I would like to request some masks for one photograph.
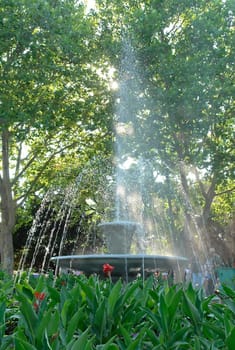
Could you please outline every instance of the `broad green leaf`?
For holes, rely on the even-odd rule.
[[[132,337],[131,339],[130,333],[124,326],[120,325],[119,324],[119,328],[122,336],[124,340],[125,346],[127,347],[132,341]]]
[[[48,336],[52,336],[52,335],[57,333],[59,330],[60,321],[60,317],[59,313],[57,309],[53,310],[51,310],[51,316],[50,323],[48,323],[47,328],[47,330]]]
[[[157,336],[157,332],[151,329],[147,329],[146,332],[148,335],[148,336],[150,339],[154,347],[155,346],[156,346],[160,344],[159,337]]]
[[[189,317],[193,324],[196,330],[199,330],[199,328],[201,324],[201,317],[199,312],[195,306],[187,296],[186,293],[183,293],[183,307],[185,314]]]
[[[38,324],[35,330],[35,339],[37,343],[37,344],[41,344],[40,343],[47,333],[47,328],[48,326],[51,322],[52,310],[48,310],[48,311],[44,313],[42,317],[38,320]],[[58,332],[58,329],[57,330]]]
[[[231,298],[231,299],[235,300],[235,291],[231,288],[225,284],[222,284],[222,289],[224,293],[226,296]]]
[[[51,300],[50,304],[55,305],[60,302],[60,293],[54,288],[50,286],[47,286],[48,292],[51,299]]]
[[[111,344],[99,345],[94,349],[98,350],[120,350],[118,346],[116,344],[112,343]]]
[[[83,319],[85,318],[84,307],[83,305],[83,307],[78,309],[74,314],[70,320],[69,319],[66,335],[66,341],[69,342],[72,338],[74,334],[75,330],[77,330],[79,327],[79,322]]]
[[[115,315],[113,315],[114,309],[115,311],[115,306],[120,296],[120,292],[122,287],[122,284],[120,280],[115,284],[114,284],[113,288],[112,288],[110,293],[108,297],[107,304],[107,317],[110,318],[114,318]],[[119,305],[119,307],[122,307],[122,305]]]
[[[177,343],[183,341],[183,342],[188,339],[188,341],[191,337],[193,332],[191,327],[182,327],[180,323],[178,327],[179,328],[174,329],[169,336],[169,340],[168,342],[169,346],[173,346]]]
[[[97,306],[96,297],[96,296],[93,289],[87,284],[80,281],[79,283],[84,294],[83,293],[83,297],[85,297],[89,305],[94,312]]]
[[[137,339],[135,340],[128,346],[126,350],[141,350],[141,346],[142,340]]]
[[[139,285],[136,281],[135,283],[129,284],[127,286],[125,292],[122,297],[121,302],[123,306],[127,303],[127,300],[128,302],[130,298],[134,298],[135,296],[136,291],[139,289]]]
[[[233,327],[233,328],[228,335],[226,340],[226,344],[228,348],[228,350],[234,350],[235,348],[235,327]]]
[[[160,319],[159,319],[161,326],[161,330],[165,333],[163,334],[168,335],[168,326],[170,322],[168,310],[168,308],[166,304],[164,296],[161,293],[160,298],[159,309]]]
[[[96,346],[96,350],[119,350],[118,346],[117,345],[113,343],[113,341],[115,337],[115,336],[111,338],[104,344],[98,345]]]
[[[170,304],[168,304],[168,308],[169,318],[171,324],[173,323],[177,313],[182,296],[182,291],[180,288],[179,290],[175,292],[174,297],[172,299]]]
[[[62,323],[65,328],[67,328],[67,324],[70,319],[75,311],[74,308],[73,301],[70,299],[69,299],[65,301],[61,311],[61,317]]]
[[[71,347],[69,345],[68,348],[70,350],[77,350],[86,349],[87,344],[89,344],[89,336],[90,328],[89,328],[85,331],[80,335],[79,335],[78,339],[74,341]]]
[[[230,316],[229,318],[230,314],[227,309],[224,314],[224,323],[225,333],[226,337],[230,334],[234,327],[234,322],[232,318]]]
[[[103,335],[105,331],[107,332],[106,326],[109,326],[109,322],[107,325],[107,309],[106,311],[107,305],[105,298],[100,304],[96,311],[95,315],[94,316],[94,326],[96,330],[97,336],[100,342],[104,341],[103,340]]]
[[[18,290],[17,298],[21,303],[20,307],[20,311],[22,312],[23,319],[25,322],[25,326],[27,331],[30,336],[32,341],[35,339],[35,332],[38,322],[38,317],[33,308],[33,306],[32,304],[25,295],[25,294]]]
[[[18,350],[38,350],[37,348],[32,345],[32,344],[21,339],[19,339],[16,337],[14,337],[15,348]]]
[[[4,302],[0,302],[0,345],[2,340],[2,339],[5,333],[5,319],[6,303]]]

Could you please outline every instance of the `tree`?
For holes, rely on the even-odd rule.
[[[189,220],[194,225],[193,236],[197,230],[194,217],[196,213],[200,215],[198,223],[201,228],[204,241],[207,241],[208,245],[213,244],[211,237],[205,236],[209,230],[210,220],[213,216],[213,203],[219,194],[221,184],[232,195],[234,187],[231,183],[233,176],[234,151],[233,146],[233,122],[234,106],[232,101],[234,93],[234,72],[233,68],[234,56],[234,9],[231,2],[215,1],[200,1],[196,4],[189,2],[181,2],[180,7],[170,0],[161,4],[157,1],[150,1],[143,12],[142,19],[142,25],[135,26],[135,33],[139,33],[135,43],[139,49],[139,57],[146,68],[149,85],[148,93],[151,98],[155,96],[156,103],[149,118],[146,117],[145,130],[149,130],[146,156],[149,152],[157,153],[163,171],[170,173],[173,178],[179,173],[183,199],[185,203],[185,221]],[[189,178],[190,172],[195,174],[194,185]],[[192,196],[192,188],[199,192],[196,196]],[[203,210],[198,206],[199,200]],[[231,217],[232,206],[229,211]],[[198,203],[193,202],[197,198]]]
[[[47,187],[49,182],[55,178],[55,172],[65,165],[65,154],[68,160],[80,154],[80,162],[82,157],[87,157],[85,149],[94,148],[93,153],[105,148],[103,141],[107,128],[109,117],[107,110],[109,99],[107,87],[97,73],[96,64],[99,58],[96,48],[96,22],[92,16],[86,15],[84,6],[73,0],[62,1],[26,0],[9,0],[1,2],[0,8],[0,20],[1,30],[0,39],[2,44],[0,54],[1,94],[0,101],[1,105],[0,120],[1,146],[0,206],[1,210],[0,235],[1,259],[2,268],[10,273],[13,271],[14,257],[12,238],[15,222],[17,206],[24,204],[27,198],[33,191],[39,193],[42,187]],[[53,172],[49,166],[50,162],[54,167]]]
[[[182,202],[185,216],[185,235],[193,241],[199,230],[205,245],[213,244],[212,236],[206,235],[215,220],[215,205],[220,194],[224,197],[221,188],[233,199],[234,193],[234,133],[233,124],[234,106],[233,102],[234,90],[234,5],[232,1],[181,1],[180,4],[172,0],[166,1],[153,0],[139,1],[123,1],[121,7],[116,0],[111,4],[99,1],[100,8],[105,8],[108,20],[102,22],[108,36],[116,37],[118,33],[130,37],[136,54],[136,60],[140,67],[144,67],[142,74],[142,97],[138,97],[143,107],[136,119],[136,129],[140,136],[138,147],[142,150],[144,158],[150,159],[155,165],[155,170],[174,184],[175,192]],[[230,199],[229,213],[225,213],[227,218],[227,226],[232,217],[232,207]],[[117,61],[115,56],[113,64]]]

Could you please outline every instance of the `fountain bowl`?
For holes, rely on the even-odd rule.
[[[112,272],[112,276],[114,280],[121,278],[127,281],[132,280],[139,276],[145,278],[157,271],[160,272],[164,272],[175,271],[187,264],[187,258],[179,256],[150,255],[144,254],[90,254],[88,255],[74,255],[56,256],[51,258],[52,262],[58,265],[62,272],[67,272],[72,271],[75,273],[83,273],[88,276],[94,274],[101,276],[104,276],[103,267],[104,264],[109,264],[115,267]]]

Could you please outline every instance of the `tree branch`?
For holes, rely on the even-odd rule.
[[[77,142],[73,142],[72,144],[65,146],[53,153],[47,160],[40,169],[32,182],[28,190],[21,196],[16,199],[17,205],[17,207],[21,206],[23,204],[27,197],[31,192],[35,184],[42,174],[46,167],[56,155],[62,152],[66,149],[71,148],[77,144]]]
[[[235,189],[235,187],[232,188],[218,193],[215,193],[215,196],[219,196],[227,193],[233,192]]]

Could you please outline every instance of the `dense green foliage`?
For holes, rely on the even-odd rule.
[[[30,276],[29,280],[24,277],[13,287],[12,281],[1,273],[0,316],[0,349],[35,350],[63,349],[110,350],[120,349],[127,350],[145,350],[195,349],[234,350],[235,330],[234,326],[235,316],[235,292],[230,288],[223,286],[217,296],[204,297],[202,290],[195,290],[190,286],[176,285],[169,287],[166,282],[160,285],[153,277],[145,281],[139,279],[127,284],[119,281],[114,284],[109,280],[103,280],[93,276],[89,278],[82,276],[63,275],[55,279],[51,276],[46,277],[42,276],[38,277]]]
[[[12,233],[25,231],[48,188],[52,185],[64,188],[81,173],[91,159],[107,163],[103,168],[105,174],[112,175],[112,122],[115,113],[114,102],[119,93],[111,88],[111,79],[119,81],[124,39],[128,39],[134,49],[140,89],[132,92],[132,108],[136,116],[135,130],[138,142],[132,145],[149,163],[149,181],[145,204],[146,215],[155,217],[158,224],[154,230],[166,235],[167,242],[173,236],[174,243],[187,242],[185,249],[190,254],[191,241],[202,250],[201,241],[206,247],[216,245],[221,255],[233,260],[235,252],[230,253],[234,232],[234,62],[235,53],[234,16],[234,1],[213,0],[183,1],[179,3],[172,0],[124,1],[97,0],[95,9],[87,13],[82,2],[74,0],[3,0],[0,5],[0,75],[1,102],[0,121],[1,147],[0,202],[1,215],[0,232],[3,268],[13,270],[13,263],[8,264],[6,254],[12,260]],[[103,213],[111,211],[112,203],[107,201],[108,194],[103,192],[111,187],[109,177],[105,184],[94,172],[95,181],[87,182],[78,202],[80,212],[89,210],[86,199],[92,200],[95,206],[93,222],[98,220]],[[88,172],[90,178],[95,162],[91,162]],[[80,213],[76,220],[80,222]],[[158,209],[153,207],[158,202]]]

